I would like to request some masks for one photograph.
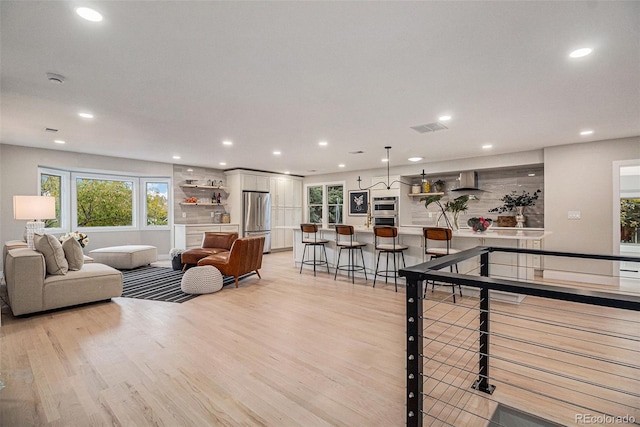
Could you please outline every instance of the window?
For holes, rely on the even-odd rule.
[[[40,194],[56,197],[56,218],[45,223],[48,231],[52,233],[60,233],[76,230],[106,231],[140,229],[169,229],[169,218],[171,203],[171,178],[146,178],[66,171],[44,168],[39,168],[39,178]]]
[[[169,180],[165,179],[155,179],[153,180],[143,180],[144,198],[144,215],[144,228],[168,227],[169,223],[169,209],[170,203],[169,184]]]
[[[343,203],[344,199],[343,194],[343,185],[331,185],[327,187],[327,197],[328,219],[328,224],[333,225],[342,223],[343,220],[342,216],[343,212]]]
[[[308,202],[308,222],[313,223],[322,224],[323,220],[323,186],[309,186],[307,190]]]
[[[39,170],[40,174],[39,185],[39,191],[40,195],[54,197],[56,200],[55,204],[56,208],[56,218],[52,219],[44,220],[46,229],[53,233],[68,231],[69,206],[68,202],[69,198],[69,172],[41,168]]]
[[[308,222],[320,224],[325,227],[336,224],[342,223],[344,219],[344,186],[342,182],[339,184],[331,184],[313,185],[307,186],[307,214]]]
[[[100,227],[135,227],[135,214],[134,197],[135,189],[134,180],[116,177],[78,174],[72,174],[73,215],[75,214],[73,223],[79,228]]]

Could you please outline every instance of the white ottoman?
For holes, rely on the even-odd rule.
[[[118,246],[101,248],[90,251],[89,255],[93,258],[94,262],[105,264],[117,269],[131,269],[152,263],[157,261],[157,248],[149,245],[128,245],[124,246]]]
[[[223,286],[223,276],[217,268],[212,266],[198,266],[188,269],[183,276],[181,282],[181,290],[186,293],[193,294],[200,294],[218,292]]]

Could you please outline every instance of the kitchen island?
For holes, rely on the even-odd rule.
[[[543,249],[543,239],[551,233],[541,229],[523,228],[525,229],[493,227],[483,232],[476,232],[467,228],[463,228],[454,232],[451,247],[462,250],[478,246],[492,246],[533,249]],[[523,280],[533,280],[536,270],[543,270],[542,260],[539,256],[525,254],[495,253],[491,255],[490,276],[495,277]],[[398,226],[399,242],[410,247],[404,254],[407,267],[428,261],[429,257],[424,254],[423,226]],[[354,240],[368,244],[363,250],[367,273],[372,279],[375,268],[376,256],[374,248],[373,227],[354,226],[355,232]],[[331,228],[320,228],[319,232],[321,237],[330,241],[326,246],[329,265],[332,270],[336,265],[338,253],[335,242],[335,230]],[[294,263],[299,268],[301,263],[304,246],[300,229],[294,229]],[[479,274],[479,260],[469,260],[459,264],[459,273],[472,274]],[[446,242],[429,241],[429,247],[446,247]]]

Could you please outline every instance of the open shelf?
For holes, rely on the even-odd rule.
[[[442,195],[446,194],[443,192],[431,192],[429,193],[409,193],[408,196],[413,197],[421,197],[430,196]]]
[[[226,203],[222,203],[218,204],[219,203],[194,203],[180,202],[180,205],[185,206],[224,206],[228,205]]]
[[[228,187],[218,186],[201,185],[195,184],[184,184],[179,187],[186,188],[208,189],[209,189],[226,191]]]

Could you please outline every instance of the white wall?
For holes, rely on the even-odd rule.
[[[419,163],[394,167],[392,158],[390,175],[411,176],[417,176],[424,170],[430,179],[438,175],[457,174],[462,171],[474,170],[479,171],[486,169],[504,168],[533,165],[539,165],[543,163],[543,150],[537,150],[518,153],[479,157],[447,161],[435,163]],[[387,176],[387,170],[384,166],[380,168],[349,172],[319,175],[305,177],[303,185],[326,183],[345,182],[345,195],[350,190],[358,190],[358,185],[357,179],[359,175],[362,180],[362,186],[366,187],[372,184],[371,179],[375,176]],[[363,225],[366,217],[345,215],[345,223],[352,225]],[[406,193],[410,191],[409,187],[403,185],[399,191]],[[306,208],[302,220],[306,220]],[[304,202],[306,207],[306,194]],[[349,163],[347,158],[344,163]]]
[[[23,221],[13,220],[12,195],[36,195],[38,188],[38,166],[78,170],[85,170],[89,169],[122,173],[140,176],[173,177],[173,165],[169,164],[77,153],[55,150],[50,150],[0,144],[0,233],[1,241],[21,239],[25,225]],[[147,244],[157,246],[159,256],[168,254],[171,243],[170,231],[129,231],[125,232],[90,232],[90,242],[85,251],[106,246],[129,244]]]
[[[544,248],[548,250],[603,254],[612,254],[613,224],[612,200],[613,196],[613,161],[640,159],[640,137],[627,138],[551,147],[544,149],[545,181],[545,229],[553,233],[544,241]],[[554,269],[596,274],[610,275],[612,264],[603,262],[568,262],[563,259],[546,258],[545,269]],[[568,220],[567,215],[568,211],[581,211],[581,220]]]

